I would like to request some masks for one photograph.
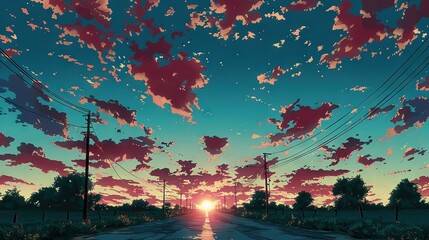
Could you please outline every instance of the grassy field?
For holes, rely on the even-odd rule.
[[[43,218],[43,210],[33,209],[35,210],[0,210],[0,224],[3,225],[12,224],[15,214],[17,213],[17,224],[28,224],[41,223]],[[45,211],[45,215],[44,222],[57,221],[67,221],[67,211],[47,210]],[[115,216],[119,216],[121,214],[127,214],[131,217],[139,217],[136,215],[143,215],[156,218],[158,219],[162,217],[162,212],[158,211],[146,211],[142,212],[122,211],[117,211]],[[89,214],[89,219],[92,221],[98,221],[98,220],[114,218],[114,211],[100,211],[100,215],[98,212],[90,211]],[[70,211],[68,220],[72,222],[80,222],[82,218],[82,211]]]
[[[79,211],[70,212],[68,221],[66,211],[54,211],[50,210],[45,212],[45,219],[42,223],[43,210],[32,210],[10,211],[0,210],[0,240],[7,239],[26,239],[30,240],[43,239],[68,239],[72,236],[93,234],[99,232],[111,229],[135,225],[160,220],[185,213],[177,211],[170,211],[166,214],[159,210],[135,212],[129,211],[117,211],[114,217],[114,211],[103,211],[98,214],[98,212],[90,212],[89,217],[91,221],[83,223],[81,220],[82,213]],[[17,224],[12,224],[15,213],[18,213]]]
[[[395,223],[395,210],[386,209],[382,210],[369,210],[363,211],[364,218],[362,219],[358,210],[338,210],[337,215],[334,210],[317,210],[316,213],[313,211],[305,211],[305,217],[304,219],[298,211],[291,210],[279,211],[270,211],[269,218],[265,217],[263,210],[241,211],[237,213],[239,216],[258,219],[277,224],[314,230],[333,231],[349,235],[356,238],[367,239],[390,239],[394,240],[415,239],[429,239],[429,209],[399,210],[399,221]]]
[[[405,209],[403,210],[399,210],[398,219],[400,223],[411,224],[429,224],[429,209]],[[305,217],[314,217],[314,216],[332,219],[346,219],[357,220],[361,219],[360,212],[356,209],[357,210],[337,210],[337,217],[334,210],[329,211],[327,210],[316,210],[316,215],[314,211],[304,211]],[[385,209],[383,210],[363,210],[364,219],[381,221],[384,222],[395,222],[395,210],[393,209],[391,210]],[[291,216],[292,214],[296,217],[300,217],[300,213],[298,211],[290,210],[285,210],[284,215]],[[273,215],[283,216],[281,211],[274,212],[276,211],[269,211]],[[262,210],[257,214],[263,214]]]

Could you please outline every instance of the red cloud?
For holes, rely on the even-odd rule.
[[[236,167],[236,179],[240,179],[249,180],[257,178],[261,178],[261,180],[264,176],[264,160],[262,156],[258,156],[253,159],[256,163],[247,164],[244,166],[240,167]],[[276,157],[272,159],[267,161],[267,168],[269,168],[275,165],[278,161],[278,157]],[[275,172],[271,171],[269,171],[269,177],[275,174]]]
[[[107,177],[98,178],[95,184],[98,186],[105,187],[109,189],[116,187],[119,187],[123,189],[122,193],[128,194],[130,196],[135,198],[140,197],[141,197],[146,194],[142,187],[138,185],[140,184],[139,183],[131,180],[117,179],[112,178],[114,177],[109,176]]]
[[[319,6],[323,5],[320,1],[310,0],[299,0],[296,2],[292,2],[289,6],[281,8],[283,12],[288,11],[299,11],[297,12],[304,11],[310,11],[318,7]]]
[[[358,155],[358,159],[357,162],[367,167],[368,166],[369,166],[376,162],[382,162],[386,159],[382,157],[373,158],[372,159],[370,154],[366,154],[368,155]]]
[[[36,168],[40,169],[44,173],[52,172],[56,172],[63,176],[68,175],[73,169],[67,166],[63,163],[61,161],[53,160],[46,158],[43,148],[39,148],[34,146],[33,144],[21,143],[19,147],[17,147],[18,153],[17,155],[11,154],[6,154],[0,155],[0,159],[8,162],[8,166],[17,166],[25,164],[29,164],[31,168]]]
[[[412,156],[416,154],[423,155],[421,156],[425,155],[425,154],[427,150],[422,149],[418,149],[409,147],[409,149],[408,147],[404,153],[403,158],[406,158]],[[412,157],[407,160],[410,161],[414,159],[414,157]]]
[[[122,105],[116,100],[109,100],[108,102],[100,100],[95,99],[93,96],[88,96],[90,97],[82,98],[79,102],[84,103],[89,102],[99,107],[98,111],[110,115],[116,119],[120,125],[127,124],[131,126],[137,126],[136,114],[136,110],[130,110],[125,107]]]
[[[397,41],[398,48],[402,49],[417,37],[415,35],[416,26],[422,18],[426,18],[429,17],[429,11],[426,9],[429,9],[429,1],[425,0],[421,0],[419,7],[415,4],[407,8],[398,22],[398,26],[393,33],[401,37]]]
[[[279,66],[278,66],[272,70],[271,77],[269,78],[264,74],[257,76],[257,81],[258,79],[259,84],[268,83],[272,85],[274,85],[277,80],[277,78],[281,75],[283,75],[286,71]]]
[[[422,91],[429,91],[429,77],[425,77],[423,81],[422,82],[418,81],[417,81],[416,85],[416,89]]]
[[[113,205],[122,205],[125,200],[128,200],[128,198],[122,195],[113,194],[111,195],[106,194],[102,194],[103,197],[102,198],[100,201],[100,203],[104,204]]]
[[[348,35],[341,39],[339,42],[335,43],[335,50],[330,55],[326,54],[321,56],[321,63],[327,62],[330,64],[330,68],[335,68],[337,64],[341,62],[343,58],[360,58],[360,53],[364,45],[375,40],[381,42],[387,35],[385,26],[376,19],[375,14],[368,13],[368,16],[364,17],[358,15],[354,15],[349,12],[352,7],[352,3],[346,0],[343,0],[340,6],[335,10],[338,12],[333,29],[334,30],[340,29],[348,33]]]
[[[0,148],[1,146],[8,147],[10,146],[10,142],[11,144],[15,139],[12,137],[7,137],[2,133],[0,131]]]
[[[19,107],[11,106],[10,111],[20,111],[17,117],[17,123],[26,123],[31,125],[35,128],[40,130],[44,133],[51,136],[58,135],[65,137],[67,137],[69,132],[67,124],[68,124],[66,113],[57,111],[56,109],[44,104],[44,102],[49,103],[54,101],[44,93],[37,84],[33,84],[33,88],[25,83],[25,82],[16,75],[10,75],[9,80],[0,79],[0,93],[4,93],[8,91],[12,92],[16,96],[13,98],[5,98],[18,105],[27,109],[31,109],[39,114],[48,117],[45,118],[38,116],[33,113],[23,110]],[[53,122],[52,120],[59,122],[60,123]]]
[[[289,178],[288,183],[279,189],[280,190],[287,193],[296,194],[301,191],[306,191],[311,193],[313,197],[328,196],[332,196],[332,185],[324,185],[317,182],[326,177],[331,177],[340,176],[345,174],[349,172],[349,170],[322,170],[324,169],[314,170],[306,168],[300,168],[300,169],[293,171],[293,173],[285,175],[286,178]]]
[[[67,5],[68,9],[73,11],[80,15],[83,18],[87,20],[95,20],[99,23],[104,25],[105,28],[110,28],[111,26],[109,23],[112,10],[108,6],[109,1],[91,0],[73,0]]]
[[[201,139],[204,143],[206,147],[204,149],[210,156],[215,157],[223,152],[223,151],[228,145],[228,138],[222,138],[215,136],[209,137],[211,136],[203,136]]]
[[[194,89],[203,88],[207,81],[201,71],[206,69],[197,59],[193,58],[187,59],[185,54],[181,54],[178,59],[173,59],[170,53],[172,45],[168,44],[162,36],[156,43],[146,42],[146,49],[140,49],[134,41],[130,48],[134,53],[132,59],[140,63],[140,65],[129,65],[129,73],[133,75],[136,80],[143,80],[148,88],[146,93],[152,96],[154,103],[163,108],[165,104],[169,104],[173,113],[179,114],[185,117],[192,122],[192,111],[191,104],[199,108],[198,103],[198,99],[193,91]],[[158,54],[163,56],[162,65],[159,61]]]
[[[243,0],[239,1],[231,0],[219,0],[217,1],[211,0],[210,12],[205,11],[201,13],[191,13],[191,21],[186,25],[189,27],[194,29],[198,26],[211,27],[215,26],[218,28],[218,32],[212,35],[221,39],[227,40],[232,33],[237,21],[241,21],[243,25],[247,25],[250,23],[256,23],[262,20],[260,13],[254,12],[260,8],[264,1],[265,0]],[[219,13],[222,15],[218,17]]]
[[[351,154],[356,151],[359,151],[363,149],[363,145],[367,145],[371,143],[372,139],[366,142],[360,140],[352,137],[348,137],[347,142],[341,144],[341,147],[336,148],[338,149],[333,149],[326,146],[322,147],[321,149],[326,151],[327,154],[331,154],[331,156],[326,156],[325,154],[325,159],[332,160],[332,162],[329,166],[334,166],[338,164],[341,160],[345,160],[350,158]]]
[[[178,189],[177,192],[181,192],[187,196],[191,196],[196,197],[196,190],[202,190],[207,187],[211,188],[215,187],[215,183],[224,181],[231,178],[228,171],[228,165],[224,164],[216,166],[215,173],[209,173],[208,171],[204,170],[197,172],[196,173],[195,168],[196,164],[189,160],[186,161],[180,160],[178,162],[180,168],[175,171],[172,171],[168,168],[156,169],[150,172],[150,175],[156,177],[160,180],[165,180],[168,187],[172,189]]]
[[[33,186],[35,184],[31,183],[30,183],[24,180],[9,176],[5,175],[0,175],[0,186],[11,186],[11,184],[22,184],[29,185]]]
[[[394,110],[395,105],[392,104],[392,105],[387,106],[383,108],[377,108],[379,107],[374,108],[370,108],[369,113],[370,114],[372,115],[369,115],[368,119],[372,119],[376,117],[378,115],[382,113],[386,113],[392,110],[393,108]]]
[[[74,24],[70,24],[62,26],[61,28],[65,32],[59,38],[63,38],[67,35],[74,37],[78,37],[80,43],[86,44],[89,49],[92,49],[98,52],[99,58],[101,63],[105,63],[103,56],[103,52],[105,52],[107,58],[111,59],[114,54],[113,49],[116,45],[114,41],[115,37],[114,33],[105,31],[99,28],[95,25],[83,25],[79,20]]]
[[[330,103],[324,103],[319,107],[314,109],[308,106],[303,106],[298,104],[299,99],[294,103],[284,107],[280,111],[282,120],[277,120],[273,118],[267,120],[271,123],[276,124],[278,129],[286,132],[267,136],[271,141],[271,145],[277,145],[286,139],[290,142],[297,139],[302,139],[313,134],[316,128],[321,127],[322,120],[327,120],[331,118],[333,110],[340,106]]]
[[[401,125],[397,125],[393,128],[389,128],[387,134],[385,138],[390,138],[405,131],[409,128],[414,126],[417,128],[421,127],[427,120],[429,117],[429,102],[428,98],[424,97],[418,97],[410,100],[406,100],[405,97],[402,97],[401,100],[403,107],[399,108],[394,116],[390,121],[395,124],[402,123]]]
[[[429,177],[425,176],[421,176],[418,178],[411,181],[419,185],[419,190],[422,197],[429,197]]]
[[[153,153],[153,151],[158,149],[153,140],[148,137],[141,136],[136,138],[121,139],[118,143],[110,139],[108,140],[99,141],[97,138],[93,137],[95,143],[89,147],[91,154],[90,159],[95,162],[90,166],[97,168],[110,168],[110,161],[115,162],[123,161],[129,159],[135,159],[140,163],[135,167],[134,171],[138,171],[142,169],[149,169],[148,163],[153,159],[149,155]],[[65,142],[55,142],[54,144],[60,147],[71,150],[72,149],[76,149],[85,154],[85,145],[83,141],[67,141]],[[82,167],[85,160],[72,160]]]

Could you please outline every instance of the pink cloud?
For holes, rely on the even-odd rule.
[[[290,11],[299,11],[297,12],[304,11],[309,11],[313,10],[319,6],[323,5],[320,1],[310,0],[299,0],[295,2],[292,2],[289,6],[281,8],[283,12]]]
[[[142,197],[142,196],[146,195],[145,191],[143,190],[142,186],[140,186],[138,182],[130,180],[120,179],[115,179],[111,176],[107,176],[107,177],[98,178],[96,182],[95,183],[97,186],[104,187],[108,189],[114,188],[115,187],[119,187],[123,189],[120,192],[128,195],[134,198]]]
[[[144,169],[148,169],[149,167],[148,163],[153,159],[149,156],[158,148],[153,140],[148,136],[142,136],[135,138],[120,139],[118,143],[110,139],[101,141],[93,136],[94,144],[90,145],[91,153],[91,166],[95,168],[109,168],[111,162],[119,162],[127,160],[136,160],[140,163],[135,167],[134,171],[138,171]],[[54,144],[60,147],[71,150],[72,149],[76,149],[82,153],[85,153],[85,145],[83,141],[74,141],[61,142],[55,142]],[[83,160],[72,160],[80,166],[83,166],[84,162]]]
[[[352,2],[347,0],[343,0],[340,6],[335,8],[330,8],[338,12],[338,14],[335,19],[333,30],[343,30],[348,34],[338,42],[334,44],[335,49],[333,50],[331,54],[325,54],[321,56],[321,62],[330,64],[330,68],[336,68],[336,65],[341,62],[343,58],[350,58],[348,59],[360,58],[360,52],[362,51],[362,47],[368,43],[374,41],[382,41],[387,34],[385,26],[376,19],[375,14],[369,14],[368,16],[364,17],[350,13],[350,9],[352,8]]]
[[[357,151],[359,151],[363,149],[363,145],[367,145],[371,143],[372,141],[373,140],[366,141],[362,141],[356,138],[350,137],[349,137],[346,142],[341,144],[341,147],[339,147],[335,149],[325,146],[320,149],[325,150],[326,154],[330,154],[330,156],[325,155],[325,159],[332,160],[332,162],[329,166],[334,166],[338,164],[341,160],[345,160],[350,158],[351,154]]]
[[[301,168],[294,171],[290,174],[284,176],[288,179],[288,183],[278,189],[281,191],[293,194],[296,194],[301,191],[306,191],[311,193],[313,197],[332,196],[332,185],[327,185],[319,183],[319,181],[327,177],[335,177],[343,175],[349,172],[349,170],[325,170],[323,169],[315,170],[307,168]]]
[[[389,128],[387,133],[385,137],[380,140],[382,140],[386,138],[390,138],[405,131],[410,128],[414,126],[414,127],[419,128],[426,122],[429,117],[429,102],[428,98],[424,97],[418,97],[413,99],[407,100],[403,96],[401,99],[402,107],[398,109],[396,113],[390,121],[395,124],[399,124],[392,128]]]
[[[358,155],[358,157],[357,162],[367,167],[375,163],[376,162],[382,162],[386,159],[382,157],[373,158],[372,159],[370,154],[366,154],[368,155]]]
[[[411,181],[419,185],[419,190],[422,197],[429,197],[429,177],[427,176],[421,176],[418,178]]]
[[[370,108],[368,115],[369,113],[368,119],[372,119],[376,117],[378,115],[383,113],[387,113],[392,110],[394,109],[395,105],[392,104],[383,108],[374,107],[376,108]]]
[[[36,168],[40,170],[45,173],[54,172],[58,173],[63,176],[67,175],[74,170],[67,166],[62,162],[57,160],[53,160],[46,158],[43,148],[36,147],[32,144],[26,143],[21,143],[17,148],[19,154],[4,154],[0,155],[0,160],[8,162],[7,166],[11,167],[16,166],[27,164],[32,168]]]
[[[277,67],[273,69],[270,77],[269,77],[264,74],[262,74],[258,76],[257,77],[259,84],[267,83],[273,85],[274,85],[277,80],[277,78],[281,75],[283,75],[286,71],[279,66],[277,66]]]
[[[137,126],[136,114],[137,110],[130,110],[124,106],[119,103],[119,101],[115,100],[104,101],[96,99],[92,96],[90,96],[85,98],[85,97],[80,100],[81,103],[91,103],[99,107],[98,111],[104,113],[105,113],[113,117],[117,120],[120,125],[127,124],[131,126]]]
[[[0,175],[0,186],[11,186],[11,184],[21,184],[33,186],[35,185],[32,183],[27,182],[27,181],[10,176],[4,175]]]
[[[243,25],[247,25],[251,23],[258,23],[262,19],[260,14],[256,11],[263,5],[264,1],[262,0],[244,0],[240,1],[230,0],[211,0],[210,12],[205,11],[200,13],[195,12],[191,14],[191,21],[186,25],[194,30],[197,26],[201,26],[211,28],[217,26],[218,32],[213,34],[215,37],[226,40],[228,39],[230,35],[234,33],[233,30],[238,20],[241,21]]]
[[[8,137],[4,135],[4,134],[0,132],[0,148],[1,146],[5,147],[9,147],[10,146],[10,142],[11,144],[15,139],[12,137]]]
[[[47,103],[51,103],[53,100],[41,90],[40,86],[34,83],[33,82],[33,87],[28,85],[16,75],[10,75],[9,80],[0,79],[0,94],[9,91],[15,94],[14,98],[6,98],[7,100],[27,109],[31,109],[35,112],[48,118],[41,117],[30,112],[23,110],[19,107],[13,106],[12,104],[8,111],[19,111],[17,118],[17,123],[28,124],[48,135],[52,136],[59,135],[66,138],[69,132],[67,124],[68,124],[68,119],[66,113],[57,111],[55,108],[50,107]],[[57,121],[55,123],[51,120]]]
[[[429,77],[425,77],[423,81],[422,82],[418,81],[417,81],[416,85],[416,89],[422,91],[429,91]]]
[[[277,145],[286,140],[292,141],[298,139],[302,139],[313,134],[316,128],[320,127],[323,120],[328,120],[331,118],[333,110],[340,106],[330,103],[324,103],[319,107],[314,109],[309,106],[303,106],[298,104],[300,100],[299,99],[294,103],[284,107],[280,110],[282,120],[278,120],[273,118],[268,119],[268,122],[271,123],[276,124],[278,129],[283,132],[272,134],[265,137],[271,139],[271,143],[267,145]]]
[[[205,150],[210,156],[214,157],[218,155],[223,153],[223,151],[228,145],[228,138],[222,138],[215,136],[203,136],[201,139],[206,147],[202,150]]]
[[[412,148],[410,146],[409,149],[408,147],[404,153],[403,158],[404,158],[411,157],[408,160],[409,161],[410,161],[414,159],[415,158],[410,156],[412,156],[417,154],[419,155],[423,155],[421,156],[425,155],[425,154],[427,150],[423,149]]]
[[[146,49],[140,49],[135,41],[130,47],[134,54],[132,59],[140,63],[140,65],[129,64],[129,73],[137,80],[144,81],[148,89],[146,93],[152,97],[154,103],[163,108],[165,104],[169,104],[173,113],[179,114],[186,118],[192,122],[192,104],[198,108],[198,99],[193,90],[199,88],[203,88],[207,81],[201,71],[206,69],[197,59],[193,58],[187,59],[187,57],[182,55],[177,59],[173,59],[170,53],[172,45],[168,44],[162,36],[156,43],[146,42]],[[163,55],[163,64],[161,65],[156,55]]]

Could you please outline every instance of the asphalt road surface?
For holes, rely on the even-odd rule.
[[[279,225],[275,225],[222,213],[214,211],[205,212],[201,210],[184,216],[177,217],[162,221],[154,222],[106,232],[97,235],[74,238],[75,240],[86,239],[108,240],[143,239],[147,240],[170,239],[192,239],[211,240],[215,239],[224,240],[228,240],[232,239],[237,240],[258,239],[256,240],[277,239],[325,239],[329,240],[340,239],[352,239],[346,236],[332,234],[324,232],[304,230],[284,227]]]

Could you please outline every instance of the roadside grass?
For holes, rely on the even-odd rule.
[[[403,240],[414,239],[418,240],[429,239],[429,227],[428,218],[424,219],[422,217],[422,222],[416,223],[410,219],[410,222],[397,222],[387,221],[381,217],[371,218],[344,217],[348,214],[343,213],[341,217],[330,214],[329,216],[319,213],[315,215],[310,212],[306,212],[306,217],[304,218],[298,215],[297,212],[290,211],[284,214],[271,214],[267,219],[261,211],[240,211],[237,215],[244,217],[258,219],[268,222],[286,226],[290,226],[295,227],[312,230],[317,230],[337,232],[342,234],[346,234],[355,238],[366,239],[382,239]],[[354,217],[353,211],[349,211]],[[416,217],[419,221],[420,217]],[[378,214],[382,213],[380,210]]]
[[[142,224],[145,223],[160,220],[179,215],[179,213],[171,212],[165,215],[160,211],[149,211],[145,212],[131,212],[118,214],[118,216],[106,218],[101,218],[97,220],[92,220],[85,223],[78,221],[51,220],[37,223],[13,224],[0,224],[0,240],[30,240],[43,239],[47,240],[54,239],[69,239],[76,236],[95,234],[106,230]]]

